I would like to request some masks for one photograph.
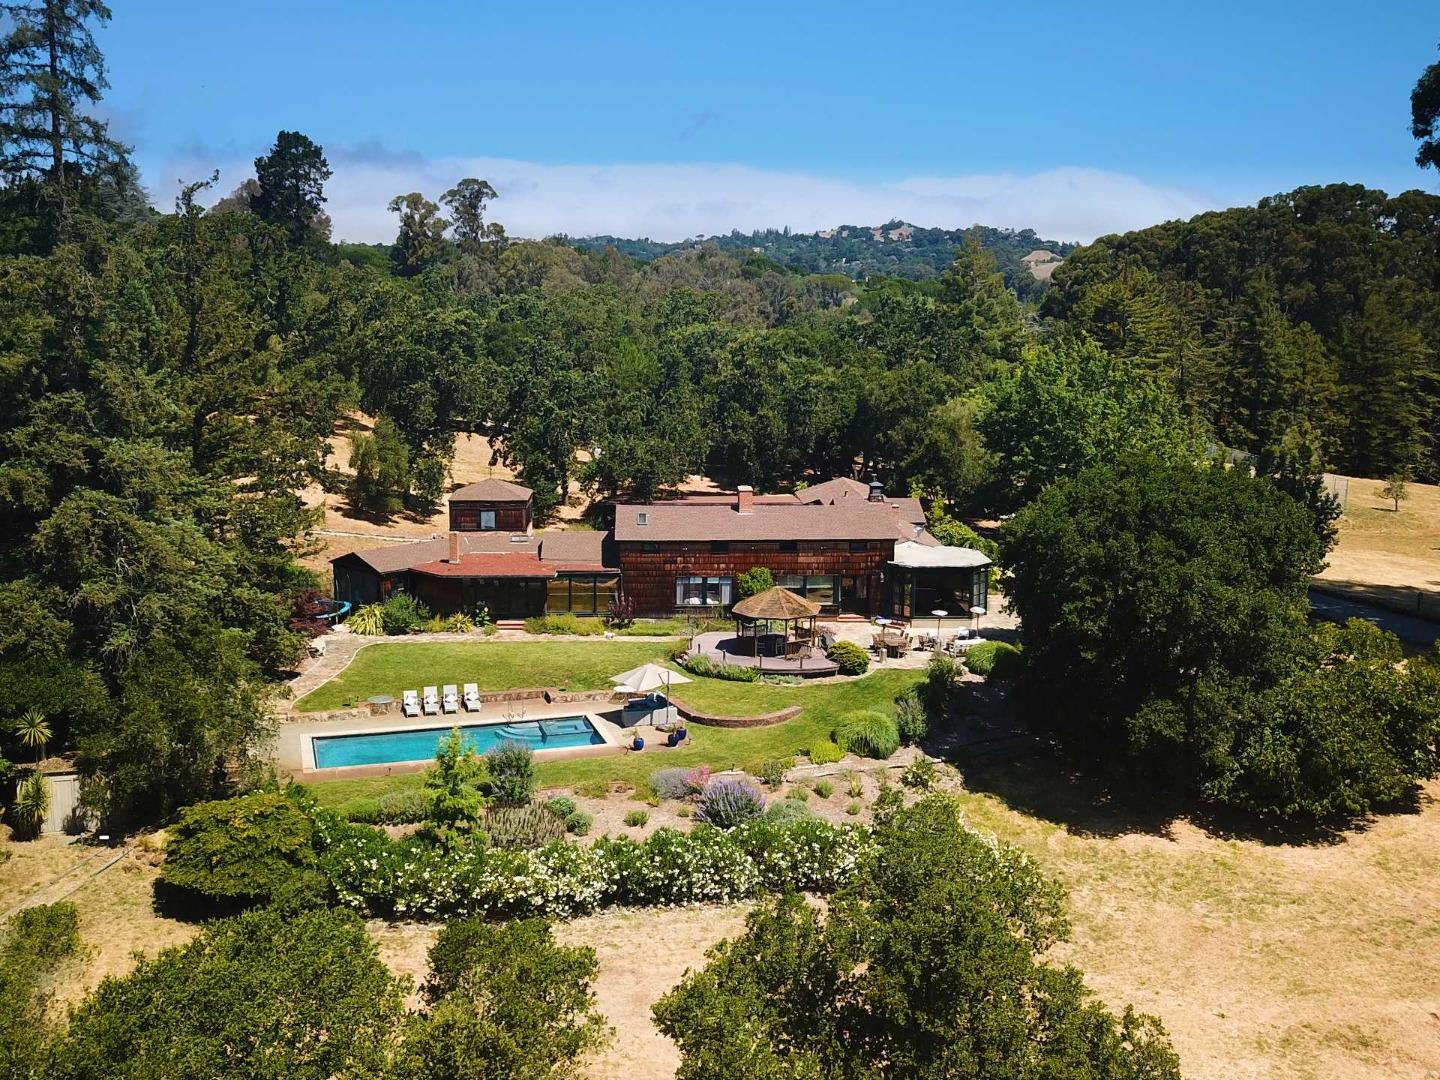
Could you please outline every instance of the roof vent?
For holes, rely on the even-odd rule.
[[[648,517],[647,513],[642,511],[643,512],[637,512],[636,517],[636,526],[648,526]]]

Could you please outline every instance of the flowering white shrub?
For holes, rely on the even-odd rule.
[[[416,837],[393,843],[376,829],[332,821],[316,824],[322,865],[341,904],[365,911],[421,919],[474,915],[517,917],[537,915],[568,917],[616,905],[644,906],[737,901],[767,890],[798,889],[828,893],[846,882],[871,843],[868,831],[856,825],[833,825],[818,819],[783,823],[755,821],[726,832],[700,823],[690,832],[662,828],[641,842],[627,837],[603,838],[588,846],[557,841],[532,850],[491,848],[474,843],[441,846]]]

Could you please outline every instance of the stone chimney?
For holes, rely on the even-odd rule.
[[[885,497],[883,484],[878,480],[872,480],[869,485],[868,502],[879,503],[885,501]]]
[[[461,540],[459,531],[450,531],[448,538],[448,557],[446,561],[453,564],[459,563],[461,559]]]
[[[746,514],[753,512],[754,498],[753,488],[748,485],[739,485],[736,491],[735,506],[736,512]]]

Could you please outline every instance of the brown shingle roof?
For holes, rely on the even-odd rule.
[[[868,485],[852,478],[836,477],[806,488],[797,493],[797,497],[800,501],[808,503],[832,503],[838,500],[849,498],[857,498],[861,500],[868,500],[869,489]]]
[[[774,505],[757,503],[750,513],[739,513],[730,506],[680,503],[618,504],[615,509],[615,540],[620,541],[706,541],[857,540],[898,540],[897,519],[894,509],[885,505],[862,502],[855,505]],[[644,514],[647,525],[638,525],[638,517]]]
[[[410,567],[413,572],[442,577],[496,577],[553,578],[556,574],[556,568],[542,564],[539,558],[529,553],[477,553],[462,555],[459,562],[452,563],[442,559]]]
[[[608,533],[590,530],[564,530],[537,534],[540,540],[540,557],[543,562],[559,562],[600,566],[606,564]],[[612,558],[608,565],[616,565]]]
[[[532,489],[507,481],[491,478],[463,486],[451,494],[450,502],[528,502],[533,494]]]
[[[531,534],[486,531],[459,533],[462,554],[527,555],[544,563],[562,563],[569,567],[613,567],[617,564],[606,547],[607,534],[591,531],[542,532]],[[442,538],[360,551],[341,556],[331,562],[352,558],[358,559],[375,572],[383,574],[396,573],[448,558],[448,539]]]
[[[850,506],[857,502],[869,502],[869,485],[853,479],[838,477],[799,491],[796,496],[801,502]],[[918,499],[911,497],[896,497],[886,496],[883,502],[899,514],[901,520],[916,524],[923,524],[925,520],[924,510]]]

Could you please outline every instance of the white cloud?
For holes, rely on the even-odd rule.
[[[326,189],[335,237],[364,242],[386,242],[395,236],[395,218],[384,209],[393,195],[418,190],[433,199],[465,175],[487,178],[502,195],[492,212],[512,236],[538,237],[561,232],[576,236],[603,234],[668,240],[774,226],[809,232],[841,224],[878,224],[896,217],[921,226],[955,228],[977,224],[1030,228],[1054,240],[1082,240],[1198,213],[1223,204],[1207,194],[1150,184],[1134,176],[1081,167],[1062,167],[1040,172],[911,177],[868,183],[730,164],[652,164],[554,165],[495,158],[427,158],[365,146],[328,152],[334,174]],[[222,190],[229,191],[251,172],[251,155],[209,154],[196,147],[154,171],[151,184],[159,201],[169,201],[161,177],[199,177],[220,166]]]

